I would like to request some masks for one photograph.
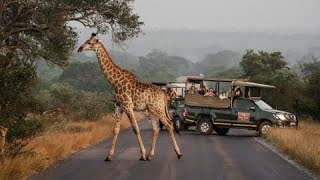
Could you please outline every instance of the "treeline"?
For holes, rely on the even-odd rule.
[[[0,1],[0,126],[8,127],[7,142],[16,150],[10,150],[7,152],[18,152],[27,144],[28,140],[40,131],[45,126],[43,116],[37,115],[59,108],[66,112],[84,107],[88,108],[92,108],[91,101],[77,105],[78,100],[92,99],[99,102],[102,101],[94,94],[83,92],[66,83],[53,85],[47,84],[43,84],[35,90],[35,86],[39,86],[39,80],[36,71],[36,64],[39,60],[43,60],[52,66],[58,66],[65,69],[69,64],[69,58],[77,43],[78,35],[74,27],[71,26],[72,23],[78,23],[88,28],[98,29],[101,34],[110,34],[114,42],[120,43],[134,37],[138,36],[141,32],[142,23],[137,14],[133,12],[132,5],[133,1],[124,1],[116,0],[112,1],[96,0],[84,0],[82,1]],[[49,70],[44,70],[41,74],[47,74]],[[48,79],[55,77],[53,72]],[[103,106],[107,104],[102,102]]]
[[[248,80],[260,83],[264,83],[276,86],[276,89],[270,91],[266,91],[264,98],[267,102],[277,109],[290,111],[302,115],[310,116],[317,120],[320,120],[320,97],[318,93],[320,89],[320,60],[313,56],[311,61],[307,62],[302,61],[298,62],[299,68],[299,72],[288,67],[286,62],[283,59],[282,52],[274,52],[270,53],[263,51],[254,52],[253,50],[248,50],[243,56],[240,64],[242,72],[241,77],[247,78]]]
[[[137,58],[123,53],[111,51],[111,54],[115,62],[121,66],[135,73],[140,80],[146,82],[158,81],[167,82],[171,81],[180,76],[187,75],[196,75],[203,74],[207,77],[243,78],[253,82],[269,84],[278,87],[274,90],[269,90],[265,92],[264,99],[275,108],[311,116],[315,119],[319,119],[320,100],[316,93],[319,89],[319,71],[320,73],[319,61],[316,57],[310,56],[307,61],[305,57],[294,66],[290,68],[284,58],[281,52],[270,52],[260,51],[256,52],[249,50],[243,55],[230,51],[223,51],[213,54],[207,55],[205,59],[196,63],[182,57],[176,56],[171,56],[164,52],[154,50],[145,56]],[[53,82],[67,83],[76,89],[83,91],[94,92],[107,92],[111,93],[112,89],[103,76],[95,57],[87,57],[87,61],[83,61],[76,60],[77,54],[73,56],[74,62],[64,69],[61,75],[56,79]]]

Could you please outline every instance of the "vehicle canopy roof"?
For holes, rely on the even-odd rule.
[[[264,88],[277,88],[274,86],[264,84],[254,83],[255,82],[250,82],[235,80],[236,81],[232,81],[232,85],[235,86],[240,86],[249,87]]]
[[[222,82],[226,82],[241,81],[248,81],[245,79],[239,79],[223,78],[207,78],[199,76],[187,76],[186,78],[186,82],[191,83],[198,83],[202,81],[209,81]]]
[[[151,84],[159,86],[166,86],[168,84],[165,82],[152,82]]]
[[[238,79],[220,78],[206,78],[199,76],[188,76],[187,78],[186,76],[186,81],[190,83],[199,83],[203,81],[208,81],[225,82],[231,82],[232,86],[238,86],[249,87],[266,88],[277,88],[274,86],[263,84],[256,83],[252,82],[249,82],[245,79]]]

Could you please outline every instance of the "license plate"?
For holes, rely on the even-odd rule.
[[[295,126],[297,124],[294,122],[290,122],[290,126]]]

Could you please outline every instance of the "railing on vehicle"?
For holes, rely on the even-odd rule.
[[[231,103],[229,97],[228,99],[224,99],[222,100],[217,97],[208,96],[204,96],[199,94],[186,94],[185,99],[185,104],[189,106],[210,107],[208,108],[229,108]]]

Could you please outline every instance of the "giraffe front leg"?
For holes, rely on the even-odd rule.
[[[154,155],[156,143],[157,141],[160,129],[159,123],[159,119],[157,118],[153,115],[152,114],[151,118],[153,130],[153,135],[151,148],[149,154],[147,158],[147,160],[151,160]]]
[[[107,161],[111,161],[111,157],[112,157],[114,153],[117,140],[120,130],[120,123],[123,111],[120,106],[116,105],[115,110],[115,122],[116,120],[114,127],[113,133],[113,137],[111,147],[108,154],[106,159],[104,160]]]
[[[139,128],[137,122],[135,118],[134,113],[132,108],[128,108],[127,110],[126,108],[126,113],[131,123],[133,130],[136,135],[140,148],[141,152],[141,156],[140,160],[145,161],[146,159],[146,152],[141,136]]]

